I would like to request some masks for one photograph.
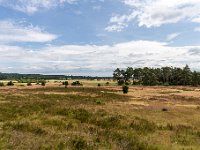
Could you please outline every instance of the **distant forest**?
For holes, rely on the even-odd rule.
[[[57,75],[50,75],[34,74],[26,74],[10,73],[1,73],[0,71],[0,80],[22,80],[20,81],[27,80],[33,80],[31,81],[38,80],[59,80],[76,79],[86,79],[90,80],[99,79],[112,79],[112,77],[99,77],[83,76],[73,76]]]
[[[196,86],[200,85],[200,72],[192,71],[191,70],[187,64],[186,66],[182,68],[174,67],[151,68],[147,67],[141,68],[135,68],[129,67],[126,69],[125,70],[117,68],[114,72],[113,75],[113,79],[118,81],[118,84],[121,85],[125,84],[142,85],[147,85],[151,86],[158,85],[187,85]]]

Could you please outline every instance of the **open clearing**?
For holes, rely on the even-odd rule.
[[[83,87],[71,87],[65,88],[57,84],[49,83],[44,87],[35,85],[28,87],[24,86],[4,87],[0,87],[0,149],[18,149],[16,150],[30,149],[34,150],[39,149],[56,149],[60,150],[65,149],[111,149],[116,150],[120,149],[131,150],[152,150],[161,149],[166,150],[187,149],[200,150],[200,92],[198,88],[190,87],[153,87],[131,86],[127,95],[122,94],[121,87],[111,85],[98,87],[93,82]]]

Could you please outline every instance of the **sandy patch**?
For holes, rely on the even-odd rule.
[[[75,95],[86,96],[97,97],[98,95],[93,93],[89,93],[79,92],[44,92],[44,94],[48,94],[51,95],[49,94],[62,95]]]
[[[183,107],[192,108],[196,108],[200,107],[200,105],[190,104],[177,104],[174,106],[179,107]]]

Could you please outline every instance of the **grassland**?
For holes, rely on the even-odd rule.
[[[72,87],[64,88],[59,81],[49,81],[45,87],[38,85],[34,85],[29,87],[16,85],[12,87],[0,87],[0,149],[13,149],[17,150],[30,149],[34,150],[39,149],[56,149],[60,150],[67,149],[96,149],[131,150],[176,150],[181,149],[196,150],[200,150],[200,93],[199,89],[192,87],[148,87],[136,86],[130,87],[130,91],[127,95],[122,94],[121,87],[115,86],[115,83],[105,86],[104,80],[101,84],[101,88],[96,86],[99,81],[94,82],[84,81],[84,86],[78,87]]]

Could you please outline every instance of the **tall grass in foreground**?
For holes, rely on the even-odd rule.
[[[140,115],[141,116],[136,115],[137,110],[133,110],[133,105],[125,109],[130,109],[129,115],[124,113],[125,105],[120,106],[119,103],[130,101],[130,96],[117,94],[117,91],[109,89],[104,89],[100,87],[91,88],[77,87],[69,88],[52,88],[30,89],[18,90],[7,92],[1,90],[0,99],[0,125],[0,149],[74,149],[78,150],[83,149],[113,149],[136,150],[145,150],[172,149],[171,145],[176,144],[181,147],[190,146],[197,146],[200,138],[200,132],[197,128],[190,126],[181,124],[173,124],[165,123],[159,124],[153,120],[148,120],[148,113],[146,116]],[[162,134],[166,135],[171,143],[164,145],[159,140]],[[156,115],[163,115],[171,112],[163,112],[161,110]],[[142,109],[138,111],[147,111]]]

